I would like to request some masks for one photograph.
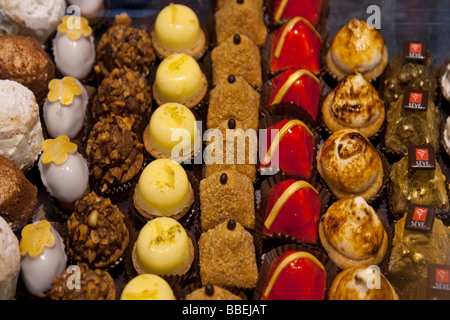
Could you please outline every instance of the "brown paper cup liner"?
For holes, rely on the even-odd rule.
[[[261,194],[261,204],[258,209],[256,213],[256,224],[258,224],[260,229],[263,230],[267,203],[267,199],[271,189],[276,185],[283,181],[290,179],[298,180],[298,177],[286,175],[278,174],[263,181],[260,188]],[[320,217],[324,214],[327,209],[329,204],[330,196],[328,189],[323,186],[320,182],[314,181],[310,181],[303,179],[309,183],[319,192],[319,196],[321,200],[322,205],[320,209]],[[264,240],[270,240],[274,241],[278,243],[286,243],[305,244],[305,242],[291,235],[283,233],[273,233],[271,234],[263,235]],[[309,243],[308,246],[312,246],[317,245],[313,243]],[[319,242],[319,237],[316,241]]]
[[[339,271],[337,267],[333,261],[329,259],[325,252],[309,246],[296,244],[287,244],[275,248],[270,251],[265,255],[254,294],[254,300],[259,300],[261,299],[265,284],[267,280],[272,262],[282,254],[286,252],[291,250],[300,251],[304,251],[309,253],[316,257],[323,265],[327,274],[327,279],[325,295],[326,300],[328,296],[328,291],[334,279]]]
[[[193,282],[187,285],[181,289],[181,294],[182,300],[186,300],[186,296],[191,293],[195,291],[204,287],[199,279],[195,279]],[[239,297],[243,300],[248,300],[248,298],[245,293],[241,290],[237,288],[228,288],[230,289],[225,289],[227,290],[233,294]]]
[[[172,275],[159,275],[163,278],[169,283],[175,283],[182,287],[188,283],[192,279],[199,274],[199,262],[198,264],[199,259],[198,255],[199,253],[197,241],[196,241],[194,236],[190,232],[186,230],[187,234],[189,238],[192,242],[193,248],[193,255],[194,253],[193,259],[189,268],[186,272],[182,274]],[[137,263],[135,253],[136,244],[137,236],[131,245],[132,246],[131,257],[131,262],[133,266],[135,274],[145,274],[146,272],[140,268],[140,267]]]
[[[200,216],[200,205],[199,186],[200,182],[194,174],[194,173],[190,171],[186,171],[187,176],[193,190],[194,194],[194,199],[192,204],[184,215],[177,219],[180,224],[181,224],[186,228],[190,224],[192,220],[195,220],[196,216]],[[140,224],[144,224],[151,219],[144,216],[135,208],[133,198],[135,189],[138,182],[138,178],[133,184],[128,195],[128,211],[130,215],[137,220]]]
[[[313,181],[319,176],[317,170],[317,159],[318,145],[321,138],[319,134],[311,125],[308,121],[308,117],[303,117],[300,113],[308,113],[296,107],[293,108],[299,111],[295,113],[289,113],[288,111],[291,110],[292,106],[288,106],[288,110],[284,106],[280,106],[280,110],[279,108],[278,111],[276,105],[270,112],[265,113],[260,117],[260,121],[259,125],[260,129],[266,129],[275,124],[281,121],[286,119],[291,120],[296,119],[300,120],[306,124],[310,129],[313,134],[314,145],[315,145],[311,167],[311,177],[306,179]],[[260,182],[270,176],[261,174],[261,168],[258,169],[259,173],[258,175]],[[279,173],[284,171],[280,168],[278,168]],[[296,178],[304,178],[299,176]]]

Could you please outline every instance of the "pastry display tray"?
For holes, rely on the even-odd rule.
[[[368,10],[370,6],[376,6],[380,8],[381,32],[388,47],[390,59],[400,54],[404,40],[420,40],[427,41],[430,53],[436,67],[450,57],[449,47],[450,43],[450,0],[415,0],[405,1],[383,0],[379,1],[371,0],[352,1],[348,0],[330,0],[330,8],[327,20],[326,27],[329,32],[329,39],[333,38],[337,31],[351,19],[356,18],[366,20],[372,15],[372,11]],[[157,1],[131,0],[106,0],[103,19],[112,21],[117,14],[127,12],[132,19],[134,25],[150,27],[161,9],[172,2],[186,5],[192,8],[197,14],[201,23],[205,24],[212,16],[213,12],[214,0]],[[35,166],[27,175],[30,181],[38,187],[38,205],[32,220],[47,219],[53,222],[63,234],[66,220],[54,210],[51,200],[40,179],[38,170]],[[117,267],[110,270],[116,284],[117,299],[125,284],[130,280],[133,272],[125,260]],[[392,229],[392,220],[387,213],[386,198],[376,204],[379,213],[383,221]],[[24,286],[19,279],[16,301],[34,299],[28,295]],[[128,194],[116,203],[125,215],[130,211]],[[134,217],[129,217],[133,226],[132,240],[136,235],[144,222]],[[450,157],[443,151],[440,160],[440,164],[448,173],[450,165]],[[441,103],[440,108],[445,121],[450,112],[450,106],[445,103]],[[197,237],[200,232],[195,224],[199,222],[193,219],[189,223],[190,231]],[[277,245],[277,243],[272,243],[263,247],[263,254]],[[327,87],[322,94],[325,94],[331,89]],[[247,298],[252,299],[251,292]],[[258,198],[258,190],[254,197]]]

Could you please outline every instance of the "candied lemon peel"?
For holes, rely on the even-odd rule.
[[[74,97],[78,96],[82,94],[82,88],[78,84],[73,77],[65,77],[62,79],[54,79],[50,81],[49,85],[49,89],[48,98],[50,102],[55,102],[59,100],[63,105],[70,105],[73,103]]]
[[[42,145],[43,153],[41,159],[43,164],[49,164],[53,162],[57,165],[63,165],[67,160],[69,155],[77,151],[78,147],[75,143],[70,142],[70,140],[67,136],[63,135],[58,137],[55,139],[48,139],[44,141]]]
[[[62,23],[58,25],[57,30],[62,33],[67,34],[68,37],[73,40],[78,40],[82,37],[89,37],[92,33],[92,29],[89,25],[88,21],[85,17],[77,16],[65,15],[62,20]]]
[[[51,224],[47,220],[43,220],[35,224],[26,225],[23,229],[21,233],[22,237],[20,244],[20,252],[22,256],[27,254],[32,257],[35,257],[41,254],[45,248],[52,248],[55,244],[55,237],[51,230]]]

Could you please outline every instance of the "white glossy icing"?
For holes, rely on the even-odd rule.
[[[89,97],[84,87],[79,81],[75,79],[76,83],[82,88],[82,94],[74,97],[72,105],[63,105],[59,100],[55,102],[51,103],[47,97],[43,107],[44,120],[47,131],[51,138],[55,138],[61,135],[65,135],[72,139],[76,137],[84,125],[85,115],[87,105]]]
[[[450,100],[450,64],[448,64],[447,67],[447,69],[444,74],[441,78],[441,85],[443,93],[445,97],[445,98]]]
[[[444,142],[446,146],[447,150],[450,150],[450,117],[448,117],[446,121],[446,124],[444,132]]]
[[[64,248],[63,239],[55,229],[51,226],[51,231],[55,237],[55,245],[50,248],[46,247],[41,254],[36,257],[31,257],[28,255],[22,256],[21,263],[21,276],[28,291],[33,295],[38,297],[42,297],[45,291],[51,288],[51,286],[53,279],[61,274],[65,270],[67,262],[67,257]]]
[[[89,182],[89,171],[87,162],[80,153],[77,152],[69,155],[67,161],[61,165],[56,165],[53,161],[49,164],[43,164],[40,158],[38,165],[42,181],[50,195],[60,201],[68,203],[72,203],[81,198],[88,188]]]
[[[17,282],[20,271],[20,252],[18,240],[6,221],[0,216],[0,300],[9,300],[14,298],[16,291]]]
[[[81,15],[86,17],[88,18],[92,18],[100,15],[103,10],[104,5],[104,1],[102,0],[69,0],[69,4],[79,6],[81,10]]]
[[[67,34],[58,32],[53,42],[53,51],[55,59],[55,64],[59,71],[65,76],[70,76],[82,80],[88,76],[95,62],[95,50],[94,39],[92,35],[87,38],[83,37],[77,40],[70,39]]]

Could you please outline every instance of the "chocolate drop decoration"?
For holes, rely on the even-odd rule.
[[[229,75],[228,80],[229,83],[234,83],[235,81],[236,80],[234,75]]]
[[[232,130],[234,130],[236,127],[236,120],[234,118],[230,118],[228,122],[228,128]]]
[[[208,296],[213,296],[214,294],[214,287],[212,285],[208,284],[205,287],[205,294]]]
[[[225,184],[227,183],[228,177],[226,173],[222,173],[224,174],[221,174],[220,179],[220,183],[224,185]]]
[[[241,38],[239,34],[235,34],[233,38],[234,45],[235,44],[237,45],[240,44],[241,40]]]
[[[235,220],[229,220],[227,224],[227,228],[230,230],[234,230],[236,226],[236,224]]]

